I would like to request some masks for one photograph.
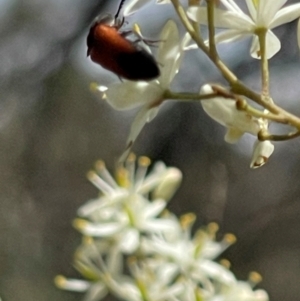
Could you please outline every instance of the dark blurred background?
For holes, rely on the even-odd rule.
[[[81,237],[70,225],[79,206],[97,194],[97,190],[87,181],[85,175],[97,159],[104,159],[111,170],[124,148],[127,134],[135,112],[116,112],[103,101],[98,100],[89,90],[89,82],[96,81],[104,85],[119,80],[116,76],[91,63],[86,57],[85,40],[90,22],[101,12],[115,13],[119,1],[41,0],[0,0],[0,244],[0,294],[4,301],[16,301],[81,300],[82,295],[57,290],[52,281],[56,274],[78,277],[72,266],[73,253]],[[206,116],[198,103],[170,103],[166,103],[156,119],[144,128],[134,147],[135,152],[180,168],[184,176],[183,184],[170,205],[170,209],[179,214],[192,211],[198,215],[197,226],[216,220],[220,225],[221,233],[234,232],[239,241],[223,255],[232,262],[232,269],[240,279],[247,279],[249,271],[260,271],[264,279],[260,286],[268,291],[272,301],[299,301],[300,291],[300,163],[299,140],[275,144],[275,151],[267,165],[257,170],[249,168],[254,137],[246,136],[236,145],[226,144],[223,139],[224,129]],[[270,61],[273,99],[300,116],[300,69],[299,50],[296,43],[296,22],[274,31],[282,41],[282,50]],[[225,83],[204,56],[192,50],[185,57],[182,70],[173,83],[174,90],[197,92],[205,81]],[[258,63],[249,57],[249,41],[219,47],[224,59],[239,76],[251,87],[259,89]],[[145,36],[156,38],[166,19],[175,17],[171,6],[150,6],[128,19],[129,24],[138,20]]]

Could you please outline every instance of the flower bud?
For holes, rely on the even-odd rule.
[[[274,150],[274,145],[269,141],[268,140],[264,141],[259,141],[257,140],[254,145],[253,150],[252,160],[250,166],[250,167],[254,169],[260,167],[266,163],[273,152]]]

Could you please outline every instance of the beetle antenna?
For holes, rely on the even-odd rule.
[[[118,8],[117,13],[116,12],[114,19],[115,17],[115,21],[117,19],[122,8],[124,3],[126,0],[121,0],[121,1]]]

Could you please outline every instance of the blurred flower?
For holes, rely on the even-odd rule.
[[[55,278],[56,285],[62,289],[85,293],[83,301],[100,301],[110,294],[121,300],[142,301],[200,301],[268,301],[268,297],[265,291],[261,290],[253,291],[253,286],[261,279],[253,274],[249,282],[237,281],[234,275],[229,269],[229,263],[225,260],[220,264],[214,260],[228,247],[235,242],[235,237],[231,234],[226,234],[221,242],[216,240],[217,224],[212,223],[192,235],[192,227],[195,221],[195,215],[191,213],[184,215],[179,219],[168,211],[163,212],[166,202],[152,197],[155,191],[159,194],[169,196],[173,194],[181,178],[181,173],[174,168],[168,168],[162,163],[155,164],[151,173],[146,176],[149,159],[144,157],[139,160],[139,167],[135,170],[135,161],[131,155],[123,168],[119,166],[115,181],[106,169],[102,161],[97,163],[97,173],[90,173],[89,177],[100,190],[102,195],[97,199],[91,201],[79,208],[78,213],[87,220],[77,220],[77,223],[86,223],[80,230],[86,235],[92,235],[96,237],[84,236],[82,243],[75,253],[74,266],[85,280],[73,279],[68,279],[60,275]],[[163,193],[165,186],[167,193]]]
[[[229,285],[235,281],[235,277],[228,269],[212,260],[218,256],[228,247],[235,242],[235,237],[231,234],[226,235],[223,241],[219,242],[215,241],[215,235],[218,228],[216,224],[212,223],[205,229],[198,230],[193,238],[191,235],[191,229],[195,219],[194,214],[187,214],[181,217],[181,227],[176,232],[177,236],[159,235],[154,235],[149,238],[145,238],[142,243],[142,250],[147,254],[154,256],[163,258],[169,269],[173,269],[173,273],[178,277],[192,280],[201,288],[204,295],[206,291],[211,292],[212,283],[207,279],[212,279],[219,282],[225,283]]]
[[[255,169],[256,168],[260,167],[266,163],[273,152],[274,150],[274,145],[269,141],[259,141],[257,140],[254,144],[253,149],[252,160],[250,166],[250,167]]]
[[[74,225],[79,231],[85,235],[95,237],[110,237],[122,252],[128,253],[132,253],[139,247],[140,239],[140,233],[159,233],[165,231],[174,231],[177,225],[172,219],[166,218],[157,218],[165,208],[167,203],[165,199],[160,198],[156,198],[151,201],[146,197],[151,190],[154,196],[167,197],[171,196],[177,188],[181,179],[181,173],[175,168],[166,168],[164,164],[157,163],[154,167],[152,173],[146,176],[147,168],[150,163],[148,158],[142,157],[139,161],[139,166],[135,172],[135,161],[131,156],[128,161],[127,168],[121,167],[118,170],[118,176],[122,186],[119,186],[112,178],[107,171],[103,162],[98,163],[98,168],[99,174],[92,172],[89,173],[89,179],[105,194],[99,198],[91,201],[79,208],[78,215],[86,219],[76,219]]]
[[[61,289],[77,292],[85,293],[84,301],[95,301],[102,300],[110,292],[114,292],[115,295],[123,299],[128,300],[132,297],[132,288],[136,286],[129,277],[122,275],[123,265],[121,254],[109,244],[109,241],[100,242],[96,243],[92,238],[85,238],[82,245],[80,246],[75,255],[74,266],[86,280],[72,279],[68,279],[61,275],[55,276],[55,284]],[[104,256],[106,256],[106,261],[104,262]]]
[[[281,8],[288,0],[273,1],[275,0],[245,0],[250,14],[250,16],[244,13],[234,1],[230,0],[219,0],[225,6],[226,10],[215,8],[215,19],[214,17],[215,26],[227,29],[215,35],[216,42],[230,42],[249,36],[254,36],[252,42],[250,52],[252,57],[256,58],[260,58],[260,48],[257,33],[263,29],[267,29],[266,42],[266,55],[268,59],[275,55],[281,49],[281,44],[279,40],[274,34],[271,29],[292,21],[300,17],[300,3],[294,4]],[[188,9],[188,16],[193,20],[206,25],[208,21],[207,14],[207,9],[204,7],[197,7],[193,6]]]
[[[136,257],[129,260],[129,267],[131,274],[135,280],[135,283],[137,283],[135,295],[139,297],[136,301],[153,300],[157,301],[172,300],[177,300],[177,296],[186,289],[181,282],[176,281],[175,274],[168,267],[165,263],[159,260],[155,259],[147,258],[139,262]]]
[[[100,93],[102,98],[106,99],[109,104],[114,108],[118,110],[126,110],[141,107],[132,124],[129,136],[127,140],[127,150],[122,156],[121,161],[125,160],[130,150],[132,145],[145,124],[155,118],[159,110],[161,104],[165,98],[165,92],[168,91],[170,84],[177,73],[181,63],[183,46],[179,40],[179,34],[175,21],[169,20],[164,27],[160,35],[160,41],[157,58],[158,63],[161,64],[161,74],[158,79],[147,82],[141,81],[135,82],[129,81],[125,81],[121,83],[114,83],[108,87],[98,86],[97,89]],[[187,40],[184,38],[182,44]]]

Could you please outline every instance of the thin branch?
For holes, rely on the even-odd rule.
[[[215,35],[214,16],[214,11],[215,5],[214,0],[207,0],[207,7],[208,21],[209,39],[209,47],[211,58],[215,59],[214,60],[218,59],[218,55],[216,47],[215,39]]]
[[[261,141],[269,140],[274,141],[285,141],[293,139],[300,136],[300,131],[294,131],[296,132],[291,132],[287,134],[281,135],[276,135],[270,134],[263,132],[261,133],[260,131],[258,134],[258,139]]]
[[[284,124],[288,124],[288,120],[286,119],[284,115],[277,115],[269,112],[267,113],[262,112],[262,111],[255,108],[251,106],[243,99],[239,97],[236,97],[237,103],[236,101],[236,106],[238,110],[247,112],[248,113],[252,116],[259,118],[267,119],[273,121]]]
[[[269,90],[269,70],[267,54],[266,43],[266,39],[267,29],[263,28],[257,31],[257,35],[259,40],[260,47],[260,51],[259,55],[261,56],[261,68],[262,88],[262,95],[266,100],[267,101],[272,101],[270,97]]]
[[[164,93],[164,99],[182,100],[182,101],[186,100],[189,101],[193,100],[198,101],[214,98],[220,96],[220,94],[216,92],[216,93],[207,94],[203,95],[195,93],[177,93],[169,90]]]

